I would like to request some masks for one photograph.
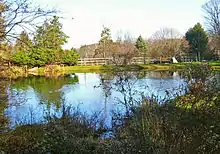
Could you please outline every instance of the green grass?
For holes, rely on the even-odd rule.
[[[181,68],[185,65],[183,64],[147,64],[145,65],[127,65],[115,66],[111,65],[105,66],[98,65],[100,66],[67,66],[62,69],[65,71],[83,72],[99,71],[103,71],[116,70],[114,69],[121,70],[168,70],[177,68]]]
[[[85,72],[92,72],[102,70],[109,70],[111,66],[105,66],[100,65],[96,66],[66,66],[62,69],[65,71],[83,72],[87,71]]]
[[[48,71],[46,67],[42,67],[38,68],[35,70],[28,72],[29,74],[47,76],[58,76],[63,74],[78,73],[94,73],[92,72],[99,73],[109,71],[158,71],[175,70],[179,70],[184,68],[184,66],[188,63],[179,63],[175,64],[155,64],[135,65],[123,65],[119,66],[109,65],[105,66],[101,65],[95,66],[96,65],[90,66],[63,66],[65,67],[59,66],[54,66]],[[22,76],[26,74],[23,68],[14,66],[10,69],[6,68],[4,72],[3,70],[0,74],[1,77],[16,78],[16,76],[18,77]],[[207,63],[210,65],[214,70],[220,70],[220,61],[212,61]],[[192,62],[192,64],[201,64],[201,62]]]
[[[118,66],[110,65],[104,66],[100,65],[96,66],[72,66],[58,67],[60,68],[56,71],[54,72],[58,73],[67,74],[72,72],[77,73],[81,73],[98,72],[115,71],[137,71],[144,70],[142,71],[153,70],[158,70],[156,71],[163,70],[171,70],[180,69],[185,65],[181,64],[149,64],[145,65],[124,65]],[[44,74],[45,70],[45,68],[43,67],[39,68],[38,68],[35,73]]]
[[[63,66],[65,67],[58,66],[54,66],[54,68],[47,73],[53,76],[54,76],[62,74],[77,73],[94,73],[92,72],[99,73],[109,71],[159,71],[174,70],[183,69],[186,63],[180,63],[176,64],[154,64],[136,65],[122,65],[118,66],[110,65],[105,66],[101,65],[85,66]],[[45,74],[45,72],[47,72],[45,67],[41,67],[29,73],[34,74],[36,74],[44,76]],[[212,65],[214,69],[220,69],[220,65],[219,68],[216,64],[216,66]],[[192,63],[195,64],[199,64],[197,63]]]

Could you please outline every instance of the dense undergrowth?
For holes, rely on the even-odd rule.
[[[106,126],[104,120],[97,115],[91,116],[84,114],[79,111],[63,105],[62,117],[50,116],[45,117],[45,122],[34,124],[19,125],[12,129],[1,125],[0,144],[0,152],[5,153],[95,153],[110,153],[114,154],[123,153],[220,153],[220,98],[218,82],[218,77],[208,65],[188,65],[182,76],[186,79],[187,84],[186,93],[182,96],[178,96],[174,99],[159,103],[153,99],[147,98],[143,98],[143,104],[130,106],[125,114],[117,113],[113,114],[112,119],[111,126]],[[7,118],[2,116],[1,118]]]

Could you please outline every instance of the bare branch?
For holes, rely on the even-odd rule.
[[[168,57],[170,58],[172,57],[181,55],[183,51],[182,51],[181,47],[185,44],[187,44],[182,35],[176,30],[172,28],[163,28],[158,31],[154,33],[149,42],[149,56],[152,58],[164,57]]]
[[[203,7],[202,7],[205,14],[204,16],[206,20],[206,24],[207,28],[210,33],[210,34],[215,35],[220,35],[220,0],[209,0],[208,2],[203,5]]]
[[[20,29],[30,31],[36,27],[39,22],[39,21],[43,21],[46,17],[54,15],[57,13],[57,10],[53,9],[49,10],[46,8],[41,8],[40,6],[36,6],[32,4],[30,0],[13,0],[9,1],[4,1],[0,2],[1,3],[8,7],[3,11],[4,23],[5,29],[0,29],[0,37],[6,39],[13,38],[15,37],[11,37],[13,33],[17,33],[17,34],[21,32]]]

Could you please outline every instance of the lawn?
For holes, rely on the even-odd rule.
[[[78,73],[95,72],[112,71],[110,70],[119,71],[128,71],[130,70],[135,71],[142,70],[151,71],[158,70],[156,71],[163,70],[172,70],[183,69],[184,67],[187,63],[178,63],[176,64],[154,64],[136,65],[119,65],[121,66],[109,65],[105,66],[101,65],[83,66],[66,66],[62,67],[60,66],[57,71],[58,72],[68,73],[73,72]],[[214,69],[220,69],[220,61],[215,61],[207,63]],[[38,69],[38,73],[39,72],[43,73],[45,71],[45,67],[42,67]],[[191,64],[201,64],[201,62],[194,62]]]

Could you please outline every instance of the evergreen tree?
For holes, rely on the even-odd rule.
[[[208,37],[204,29],[203,29],[201,24],[199,23],[197,23],[193,28],[189,29],[185,35],[186,39],[189,43],[189,47],[191,52],[197,55],[196,56],[197,61],[200,61],[201,59],[201,54],[205,52],[207,50],[208,46]]]
[[[54,15],[53,19],[48,22],[49,21],[45,21],[43,25],[38,27],[37,32],[34,38],[34,40],[36,48],[38,48],[38,52],[42,51],[44,56],[44,57],[48,57],[46,59],[50,61],[45,62],[45,64],[49,64],[56,61],[57,62],[61,61],[60,60],[60,55],[59,55],[62,50],[62,45],[64,45],[67,41],[68,36],[62,31],[62,25],[59,21],[59,17],[55,16]],[[48,51],[50,52],[45,52]]]
[[[64,45],[67,41],[68,36],[62,31],[62,25],[59,21],[59,17],[55,16],[54,16],[52,20],[48,22],[49,21],[45,21],[43,25],[43,26],[38,27],[36,36],[35,37],[35,42],[36,46],[44,48],[48,48],[54,50],[60,50],[62,49],[62,45]]]
[[[146,64],[146,60],[147,50],[147,44],[145,40],[143,39],[141,35],[137,38],[135,46],[136,46],[136,47],[139,51],[139,52],[143,53],[144,57],[144,64]]]
[[[30,39],[29,38],[29,37],[27,33],[23,31],[20,35],[20,36],[21,37],[17,38],[15,46],[15,51],[25,52],[29,51],[32,45],[32,43]]]
[[[78,55],[80,54],[78,54],[76,49],[72,48],[71,50],[66,50],[62,52],[61,57],[61,63],[64,64],[71,66],[76,65],[80,56]]]
[[[33,48],[32,52],[30,54],[30,66],[38,66],[38,67],[53,63],[54,62],[56,58],[56,54],[55,54],[54,50],[47,48],[40,48],[36,47],[38,48]]]
[[[106,55],[110,52],[112,45],[111,47],[113,40],[112,42],[111,35],[111,30],[109,28],[105,27],[102,28],[104,28],[101,33],[101,38],[99,42],[99,48],[96,52],[98,53],[94,53],[97,55],[98,54],[102,55],[103,58],[109,57]]]
[[[43,25],[38,27],[36,34],[34,38],[34,44],[30,50],[26,53],[22,52],[15,52],[13,56],[13,62],[19,65],[38,66],[42,66],[53,63],[57,60],[58,61],[61,59],[57,57],[62,50],[62,45],[67,42],[67,37],[62,30],[62,26],[59,22],[58,20],[59,18],[55,16],[54,16],[52,20],[48,22],[49,21],[45,21]],[[16,46],[17,51],[27,51],[29,44],[32,44],[26,33],[22,32],[19,39],[16,42]]]

